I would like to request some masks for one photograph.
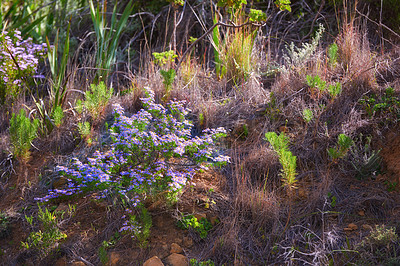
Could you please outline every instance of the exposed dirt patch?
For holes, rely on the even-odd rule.
[[[381,156],[382,156],[385,168],[385,175],[381,178],[389,182],[393,185],[396,185],[398,189],[400,186],[400,135],[395,132],[390,132],[387,137],[387,141],[386,145],[382,149]]]

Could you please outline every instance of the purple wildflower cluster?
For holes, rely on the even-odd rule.
[[[38,61],[38,57],[43,56],[46,51],[46,45],[44,44],[37,45],[32,43],[32,39],[23,40],[20,32],[16,30],[16,31],[0,33],[0,99],[3,103],[7,96],[16,97],[21,91],[23,77],[29,77],[33,76],[37,69]]]
[[[119,105],[114,105],[115,122],[111,129],[112,142],[105,152],[97,151],[84,163],[75,158],[72,168],[58,166],[57,170],[65,175],[68,180],[67,188],[50,190],[48,195],[37,200],[45,201],[62,196],[95,194],[102,198],[112,195],[119,195],[124,202],[134,207],[141,203],[146,196],[163,192],[178,193],[188,180],[192,178],[196,171],[205,165],[224,165],[229,161],[229,157],[221,155],[215,155],[215,141],[226,134],[223,128],[205,130],[201,136],[192,136],[191,131],[193,124],[185,118],[190,110],[185,107],[183,101],[172,101],[165,107],[154,102],[154,92],[149,89],[145,90],[147,97],[141,99],[145,107],[130,117],[124,115],[124,109]]]

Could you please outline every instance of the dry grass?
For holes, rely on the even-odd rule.
[[[227,34],[224,60],[228,71],[226,77],[219,79],[209,67],[211,46],[201,56],[195,53],[184,61],[179,69],[170,95],[171,99],[185,100],[192,111],[190,115],[195,125],[194,134],[199,134],[203,128],[224,126],[230,133],[223,144],[233,163],[222,170],[225,179],[221,197],[218,201],[218,215],[222,221],[205,241],[199,241],[193,250],[202,250],[202,258],[212,258],[217,265],[237,263],[247,265],[286,264],[328,264],[334,250],[345,248],[346,236],[340,228],[361,208],[378,221],[396,204],[396,199],[381,186],[370,180],[364,188],[351,188],[349,184],[355,182],[354,171],[348,159],[333,163],[326,150],[336,145],[338,134],[343,133],[353,138],[358,137],[360,133],[373,136],[374,140],[382,137],[386,128],[379,127],[378,123],[367,116],[359,101],[362,96],[374,92],[380,95],[386,86],[393,86],[397,96],[400,91],[400,51],[395,49],[388,55],[377,56],[369,43],[366,27],[353,20],[343,25],[335,41],[339,46],[337,67],[332,68],[327,62],[325,43],[321,43],[313,55],[299,66],[286,65],[286,70],[270,75],[271,65],[282,63],[283,44],[281,40],[299,42],[296,38],[300,29],[283,21],[288,27],[284,29],[279,25],[269,30],[272,39],[258,37],[253,43],[248,32],[238,31],[231,35]],[[151,87],[155,92],[157,101],[161,104],[165,89],[159,70],[153,62],[149,48],[140,54],[140,69],[134,73],[123,72],[123,81],[117,73],[109,80],[119,88],[118,94],[124,89],[131,90],[125,95],[113,98],[100,121],[96,134],[98,141],[91,147],[84,145],[77,131],[77,123],[90,118],[76,113],[73,107],[77,99],[83,99],[83,94],[94,78],[93,58],[87,55],[82,64],[88,68],[81,68],[75,63],[68,69],[69,75],[66,116],[62,125],[48,136],[35,140],[34,145],[43,153],[56,153],[40,166],[52,169],[56,165],[70,161],[72,157],[85,158],[101,145],[105,133],[104,122],[112,123],[112,103],[120,103],[128,113],[133,113],[141,108],[142,87]],[[82,230],[86,235],[77,236],[62,247],[62,253],[76,261],[82,256],[94,263],[99,263],[97,248],[103,240],[108,238],[120,226],[118,212],[111,212],[85,202],[78,209],[79,217],[73,222],[81,222],[88,226],[92,210],[95,214],[100,232],[88,227]],[[286,132],[290,139],[289,149],[296,156],[299,188],[289,197],[282,186],[279,174],[281,167],[278,159],[265,140],[265,132]],[[306,75],[317,75],[330,84],[341,82],[344,91],[336,98],[332,100],[327,93],[316,94],[307,86]],[[39,192],[45,192],[58,176],[51,170],[46,170],[35,189],[27,189],[22,193],[28,200],[22,206],[34,205],[32,198]],[[6,137],[9,118],[9,113],[0,110],[0,148],[4,151],[9,144]],[[165,38],[145,45],[159,48],[166,45],[169,32],[165,32]],[[24,105],[33,106],[33,102],[20,101],[9,108],[9,112],[16,112]],[[307,123],[302,116],[302,111],[307,108],[313,111],[313,119]],[[0,157],[0,167],[9,169],[4,152]],[[276,14],[269,23],[283,20],[282,14]],[[185,34],[179,35],[177,39],[187,39],[190,31],[187,27]],[[333,207],[328,193],[336,197],[337,205]],[[162,10],[162,21],[166,20],[166,10]],[[360,238],[351,238],[351,244],[355,243]],[[295,8],[301,8],[303,3],[296,3]],[[107,213],[106,219],[102,220],[102,213]],[[334,217],[331,211],[341,213]],[[2,193],[6,186],[2,183]],[[30,255],[23,252],[22,257]]]

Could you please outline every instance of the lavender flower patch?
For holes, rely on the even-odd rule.
[[[23,78],[31,77],[37,72],[38,59],[41,55],[42,57],[46,51],[46,47],[44,43],[39,45],[32,43],[32,39],[22,40],[20,31],[13,31],[8,33],[6,32],[0,33],[0,100],[2,104],[8,95],[13,98],[17,97],[21,92],[21,87],[23,87]]]
[[[154,92],[146,88],[146,97],[141,99],[145,107],[130,117],[124,115],[124,109],[119,105],[114,105],[115,122],[111,129],[112,142],[105,152],[97,151],[85,163],[75,159],[72,168],[58,166],[57,170],[68,178],[68,186],[64,189],[54,189],[49,191],[48,195],[37,200],[45,202],[57,197],[75,195],[91,195],[96,194],[100,198],[116,195],[131,207],[136,207],[149,195],[164,192],[175,194],[179,192],[189,179],[201,168],[208,166],[220,166],[229,162],[229,157],[221,155],[216,155],[216,141],[227,134],[223,128],[211,129],[204,130],[202,136],[191,136],[193,125],[186,117],[190,110],[185,107],[183,101],[171,101],[166,108],[154,102]]]

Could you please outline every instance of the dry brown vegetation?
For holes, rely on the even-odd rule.
[[[140,248],[130,236],[122,235],[106,249],[106,257],[115,265],[140,265],[155,254],[164,260],[168,253],[164,247],[178,241],[187,257],[203,261],[210,259],[217,265],[398,265],[400,261],[400,242],[388,228],[400,233],[398,218],[400,214],[399,126],[400,106],[400,38],[397,29],[387,30],[375,16],[370,18],[365,8],[372,1],[360,1],[357,6],[346,6],[347,1],[293,1],[291,13],[279,11],[274,4],[256,3],[268,16],[266,23],[256,31],[251,53],[243,61],[250,60],[249,68],[232,59],[240,34],[247,36],[252,28],[233,30],[222,27],[218,28],[229,41],[225,44],[227,74],[220,77],[216,74],[212,38],[200,40],[178,69],[169,98],[185,100],[192,111],[189,115],[195,126],[194,135],[206,128],[225,127],[229,132],[221,147],[222,152],[231,157],[231,163],[222,168],[199,173],[186,186],[179,201],[172,207],[156,198],[151,198],[145,204],[153,219],[148,248]],[[36,215],[38,207],[34,198],[46,195],[49,188],[62,188],[66,182],[55,170],[56,165],[69,165],[73,156],[83,160],[110,140],[105,123],[113,124],[112,103],[120,103],[131,115],[141,108],[142,87],[151,87],[155,92],[157,101],[164,104],[165,88],[159,68],[150,53],[167,50],[175,29],[178,59],[190,45],[190,36],[201,36],[212,24],[213,9],[204,1],[188,1],[194,5],[177,9],[183,21],[174,29],[171,22],[173,15],[169,5],[160,9],[158,14],[145,13],[138,21],[141,30],[132,30],[132,36],[123,36],[120,43],[122,51],[117,66],[106,79],[108,87],[114,86],[114,95],[96,121],[87,113],[77,113],[76,103],[96,78],[94,39],[88,37],[84,21],[91,21],[83,10],[81,24],[73,20],[74,38],[83,40],[76,48],[67,69],[67,95],[63,106],[65,116],[61,126],[33,140],[30,160],[23,162],[12,157],[8,128],[11,115],[21,108],[35,110],[35,105],[29,97],[2,106],[0,112],[0,214],[5,214],[9,223],[3,236],[0,222],[0,264],[9,265],[71,263],[80,261],[88,265],[103,265],[99,249],[104,241],[111,241],[121,226],[122,209],[110,200],[99,201],[92,198],[56,200],[47,205],[48,209],[68,211],[68,204],[76,205],[75,215],[67,216],[57,225],[69,237],[57,245],[49,256],[41,257],[36,251],[24,250],[20,245],[35,228],[26,222],[26,216]],[[264,136],[268,132],[284,133],[289,139],[289,149],[297,159],[297,189],[285,189],[280,175],[282,167],[278,156]],[[184,231],[175,226],[182,213],[206,214],[209,219],[218,217],[219,221],[204,240],[193,230]],[[340,133],[353,139],[353,145],[342,157],[333,159],[327,149],[336,147]],[[328,85],[341,84],[341,92],[336,97],[307,84],[307,76],[320,78]],[[91,121],[91,144],[78,132],[78,122]],[[288,48],[292,42],[300,48],[294,52],[301,53],[310,50],[309,56],[295,62]],[[301,46],[314,41],[319,22],[327,28],[313,49]],[[332,43],[337,43],[337,58],[332,65],[329,59],[329,48]],[[312,119],[307,122],[303,115],[305,108],[312,111]],[[136,50],[136,55],[129,57],[124,47]],[[377,230],[375,225],[386,225],[385,230]],[[43,69],[48,72],[48,66],[44,64]]]

